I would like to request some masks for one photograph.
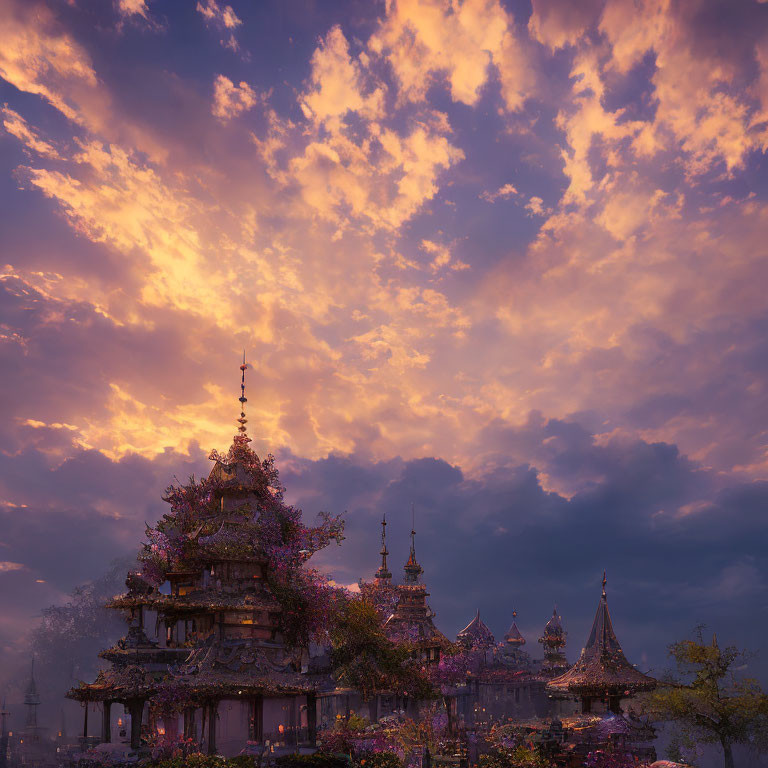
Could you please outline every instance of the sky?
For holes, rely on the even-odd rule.
[[[703,623],[723,641],[758,651],[768,628],[768,162],[768,3],[757,0],[410,0],[325,2],[305,0],[0,0],[0,649],[7,659],[24,652],[40,612],[139,547],[145,524],[163,515],[162,490],[175,479],[208,472],[210,448],[227,449],[236,426],[240,355],[247,350],[248,429],[257,453],[274,452],[288,496],[311,519],[320,510],[346,513],[347,540],[319,555],[319,563],[342,585],[373,576],[377,563],[380,515],[388,514],[392,568],[398,575],[407,555],[411,503],[416,509],[417,547],[438,625],[451,637],[479,611],[500,640],[515,610],[531,651],[555,603],[569,633],[568,656],[577,657],[595,613],[604,568],[616,631],[630,659],[653,674],[666,667],[666,647]],[[759,654],[747,666],[768,682],[768,661]]]

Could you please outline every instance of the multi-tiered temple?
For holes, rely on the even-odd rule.
[[[137,750],[144,737],[183,735],[200,743],[209,753],[238,754],[246,743],[315,743],[316,694],[326,679],[308,674],[306,648],[328,595],[302,565],[311,554],[340,532],[336,521],[326,520],[324,526],[312,529],[302,526],[300,511],[286,505],[271,456],[262,462],[249,447],[245,424],[245,361],[242,366],[240,427],[227,455],[212,454],[214,465],[206,480],[168,489],[171,512],[147,532],[147,542],[141,555],[143,574],[129,574],[126,593],[114,599],[109,606],[124,613],[129,627],[125,637],[100,655],[112,665],[93,682],[70,691],[69,697],[84,702],[100,702],[103,716],[102,741],[112,740],[112,704],[121,704],[130,716],[130,745]]]
[[[435,615],[425,600],[429,595],[426,586],[421,580],[424,571],[416,559],[415,546],[416,531],[412,528],[409,557],[404,567],[404,582],[397,587],[397,603],[393,614],[386,620],[385,629],[389,637],[396,641],[407,641],[416,649],[420,657],[428,664],[438,664],[442,652],[452,644],[436,627],[433,620]]]

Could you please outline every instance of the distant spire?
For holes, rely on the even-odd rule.
[[[246,434],[246,426],[247,420],[244,409],[247,399],[245,396],[245,372],[248,367],[246,360],[245,349],[243,352],[243,361],[240,367],[241,373],[241,394],[239,400],[241,407],[240,415],[237,421],[239,425],[238,429],[239,433],[238,437],[240,442],[249,442],[250,440]]]
[[[602,582],[602,592],[590,634],[579,659],[571,669],[551,681],[549,685],[552,690],[567,690],[589,699],[610,696],[625,696],[627,691],[632,693],[655,688],[657,681],[635,669],[627,660],[614,631],[606,597],[606,575],[604,571]]]
[[[418,582],[418,578],[424,571],[416,559],[415,546],[415,508],[412,502],[412,523],[410,551],[408,560],[405,566],[405,581],[408,583],[414,583]]]
[[[509,645],[516,647],[520,647],[526,643],[516,624],[517,611],[513,609],[512,615],[513,621],[508,631],[505,635],[505,639]]]
[[[389,553],[386,544],[386,515],[383,514],[381,525],[382,529],[381,534],[381,548],[380,552],[381,558],[381,564],[375,575],[375,579],[379,582],[387,582],[392,579],[392,575],[388,568],[387,557]]]
[[[6,719],[9,714],[6,707],[6,698],[4,693],[2,704],[0,708],[0,739],[4,739],[7,735]],[[0,765],[4,765],[5,754],[0,754]],[[5,744],[0,742],[0,748],[5,748]]]
[[[34,655],[31,662],[31,668],[30,679],[25,696],[25,705],[27,709],[25,728],[37,728],[37,708],[41,701],[37,688],[34,673]]]

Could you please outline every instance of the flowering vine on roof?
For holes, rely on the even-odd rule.
[[[249,446],[249,437],[239,434],[226,454],[212,451],[209,458],[216,463],[208,478],[170,486],[163,497],[171,509],[153,526],[146,526],[146,541],[139,555],[144,577],[157,586],[163,583],[171,572],[197,571],[218,560],[253,559],[264,562],[267,584],[281,607],[281,628],[289,645],[304,646],[311,640],[323,637],[327,630],[334,590],[324,575],[304,565],[312,555],[333,541],[342,541],[344,524],[340,516],[320,513],[318,526],[308,526],[303,522],[301,510],[285,502],[274,458],[271,454],[262,461]]]

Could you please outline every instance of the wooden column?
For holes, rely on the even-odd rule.
[[[87,740],[88,734],[88,721],[89,707],[89,703],[87,700],[84,705],[84,717],[83,734],[83,738]]]
[[[107,701],[103,701],[102,720],[102,742],[107,743],[111,743],[111,702]]]
[[[141,746],[141,732],[144,704],[143,700],[132,700],[129,704],[129,712],[131,720],[131,749],[138,750]]]
[[[369,713],[369,719],[371,724],[378,722],[378,700],[379,698],[377,694],[374,694],[371,698],[368,703]]]
[[[208,746],[207,753],[210,755],[215,755],[217,750],[216,747],[216,723],[218,702],[214,702],[209,705],[208,739]]]
[[[308,734],[308,742],[310,747],[315,747],[317,742],[317,699],[316,694],[313,692],[307,694],[307,712]]]
[[[252,706],[252,723],[251,736],[252,740],[258,743],[263,742],[263,722],[264,704],[262,695],[258,695],[253,699]]]
[[[291,741],[294,745],[298,745],[299,741],[299,730],[300,722],[297,716],[298,701],[298,697],[294,695],[290,698],[289,711],[289,730]]]
[[[194,707],[188,707],[184,709],[183,716],[183,735],[185,739],[189,739],[196,740],[196,736],[195,717],[196,711]]]

